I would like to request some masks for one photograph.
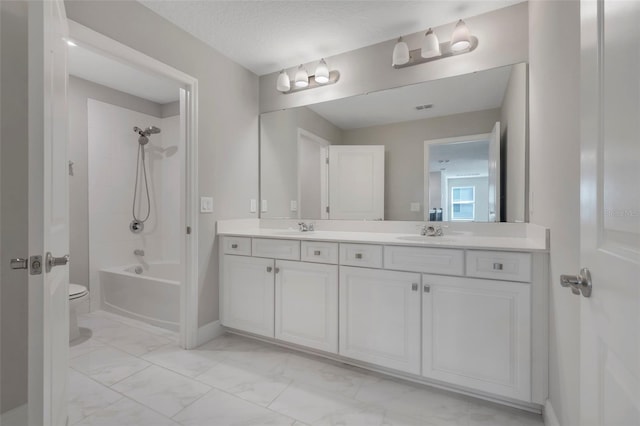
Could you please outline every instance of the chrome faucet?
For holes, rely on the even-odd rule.
[[[428,225],[426,224],[422,226],[420,231],[420,235],[425,236],[442,236],[445,234],[441,225]]]
[[[314,225],[313,223],[309,223],[309,224],[303,222],[299,222],[298,224],[300,233],[301,232],[313,232],[314,230]]]

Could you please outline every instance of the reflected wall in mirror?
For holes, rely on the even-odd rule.
[[[525,63],[321,103],[262,114],[260,120],[261,218],[401,220],[430,220],[429,209],[442,208],[442,220],[506,221],[513,222],[526,221],[528,181],[527,170],[527,67]],[[441,154],[433,145],[476,140],[482,134],[486,150],[461,143],[458,148],[471,164],[485,164],[483,171],[471,170],[454,177],[451,169],[437,178],[440,167],[432,171],[430,160]],[[458,179],[456,188],[472,187],[463,178],[484,178],[487,182],[474,189],[473,219],[469,219],[469,190],[456,189],[454,202],[453,185],[443,187],[443,176],[448,180]],[[490,136],[499,121],[500,127],[494,140],[494,151],[489,156]],[[484,192],[496,205],[484,201]],[[494,186],[488,184],[492,172]]]

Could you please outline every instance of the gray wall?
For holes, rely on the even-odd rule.
[[[214,213],[201,215],[199,223],[199,307],[198,312],[199,324],[203,325],[218,319],[218,259],[215,234],[215,221],[221,219],[258,217],[249,212],[249,199],[258,199],[258,79],[255,75],[135,1],[65,1],[68,17],[73,20],[199,79],[198,143],[199,185],[200,194],[214,197]]]
[[[492,132],[493,125],[500,119],[500,109],[492,109],[421,120],[343,131],[342,143],[346,145],[385,145],[385,220],[424,220],[424,212],[410,212],[410,202],[419,202],[423,208],[424,200],[424,142],[428,140]]]
[[[512,69],[503,101],[500,120],[501,124],[501,135],[502,153],[506,158],[502,163],[506,170],[500,171],[504,181],[502,199],[507,201],[504,210],[507,216],[501,217],[501,221],[514,222],[523,222],[527,220],[528,201],[526,196],[528,189],[528,163],[527,158],[528,154],[527,137],[527,64],[515,64]]]
[[[0,338],[0,412],[4,412],[27,402],[27,372],[28,276],[25,270],[14,271],[8,268],[10,258],[28,256],[28,196],[26,189],[28,178],[28,170],[25,166],[28,160],[28,120],[27,97],[28,93],[27,22],[27,2],[0,1],[0,50],[2,56],[0,60],[0,108],[2,119],[0,133],[0,212],[0,262],[2,266],[0,280]]]
[[[272,111],[291,107],[311,104],[419,82],[468,73],[528,61],[528,18],[527,3],[526,2],[473,17],[464,18],[471,31],[479,40],[478,48],[471,53],[398,70],[391,67],[391,57],[396,39],[326,58],[330,68],[341,72],[339,83],[316,90],[310,90],[284,95],[276,91],[277,72],[260,77],[260,112]],[[411,49],[419,48],[424,31],[404,37]],[[449,39],[454,27],[453,23],[433,29],[443,39]],[[308,63],[306,69],[312,69],[318,63]],[[291,76],[293,70],[288,70]]]
[[[267,200],[268,211],[261,215],[265,218],[282,218],[297,217],[297,212],[290,212],[290,201],[298,199],[298,128],[303,129],[326,140],[332,144],[339,144],[342,138],[341,130],[309,108],[301,107],[272,112],[261,116],[260,142],[261,162],[261,199]]]
[[[87,286],[89,285],[89,229],[88,196],[88,129],[87,100],[91,98],[114,105],[158,117],[162,117],[164,112],[172,109],[171,104],[162,105],[99,85],[76,77],[71,76],[69,80],[68,99],[69,133],[68,158],[73,162],[74,175],[69,177],[69,195],[70,231],[70,254],[74,261],[70,263],[70,282]]]
[[[529,3],[530,15],[530,176],[531,193],[530,222],[550,228],[551,242],[550,267],[550,345],[549,396],[561,425],[579,425],[579,367],[580,363],[579,340],[579,299],[558,285],[559,274],[579,271],[580,181],[580,134],[579,121],[580,99],[579,83],[580,67],[580,3],[574,0],[557,2],[536,0]]]

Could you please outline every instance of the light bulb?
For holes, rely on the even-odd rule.
[[[329,70],[327,65],[324,59],[321,59],[321,60],[317,67],[316,66],[315,75],[315,81],[320,84],[325,84],[329,82]]]
[[[430,27],[423,40],[422,45],[421,52],[421,56],[426,59],[436,57],[441,55],[440,46],[439,41],[436,35]]]
[[[280,74],[278,75],[276,87],[278,91],[283,92],[288,92],[290,89],[290,80],[288,74],[284,71],[286,70],[282,70]]]
[[[400,37],[394,47],[392,58],[392,66],[403,65],[409,62],[410,57],[408,45],[403,41],[402,37]]]
[[[468,49],[471,45],[471,39],[470,32],[464,21],[460,19],[457,23],[453,32],[450,47],[452,51],[457,52],[462,51]]]
[[[307,87],[309,85],[308,76],[307,72],[303,65],[301,64],[298,68],[295,74],[295,76],[294,83],[296,87],[301,88]]]

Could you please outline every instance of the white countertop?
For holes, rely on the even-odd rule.
[[[229,223],[224,226],[219,226],[218,235],[298,240],[379,244],[424,247],[456,248],[465,249],[483,249],[513,251],[548,252],[548,239],[546,235],[516,236],[499,236],[477,235],[472,232],[450,231],[445,228],[445,235],[440,237],[433,237],[421,236],[417,233],[367,232],[357,232],[326,230],[303,232],[293,228],[261,228],[251,224],[238,221],[238,223]]]

